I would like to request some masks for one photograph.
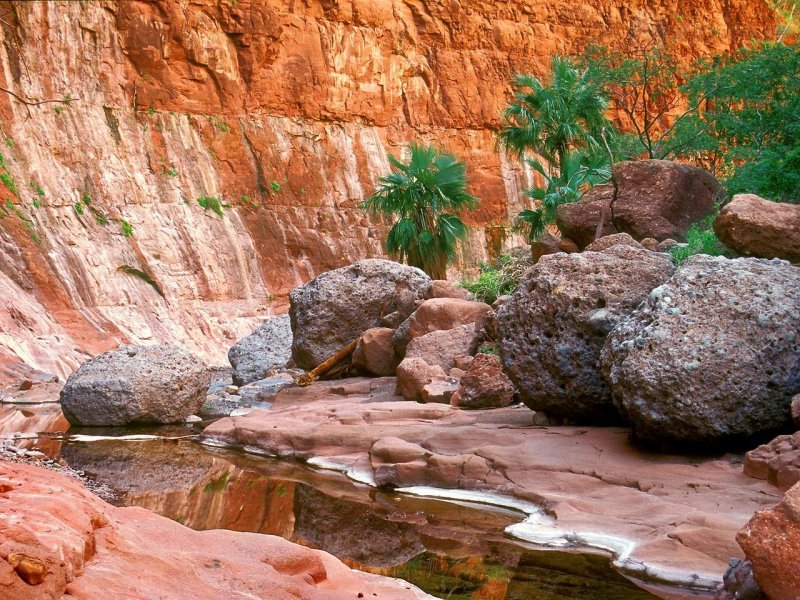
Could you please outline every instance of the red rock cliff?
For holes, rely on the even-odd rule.
[[[133,0],[125,2],[1,2],[0,128],[3,135],[0,196],[0,365],[19,363],[64,375],[87,356],[124,341],[175,340],[221,365],[227,347],[271,312],[272,300],[317,273],[363,257],[380,255],[384,226],[370,221],[355,207],[388,168],[386,154],[417,138],[449,147],[467,161],[472,191],[483,200],[465,265],[485,256],[486,240],[500,241],[493,226],[520,210],[519,192],[528,176],[496,151],[493,129],[509,94],[509,77],[519,70],[543,74],[551,54],[579,52],[589,40],[620,46],[630,32],[670,40],[690,56],[720,51],[774,32],[774,17],[763,0],[500,0]],[[71,98],[69,105],[48,101]]]

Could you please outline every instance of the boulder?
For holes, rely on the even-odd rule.
[[[518,289],[497,312],[500,354],[504,367],[527,406],[552,416],[585,422],[607,422],[617,419],[611,400],[610,392],[599,372],[597,364],[605,338],[614,326],[672,274],[674,268],[670,259],[664,255],[625,245],[617,245],[603,251],[545,256],[523,279]]]
[[[491,354],[479,353],[472,360],[465,374],[461,377],[459,390],[451,398],[451,405],[466,409],[476,409],[499,408],[507,406],[512,403],[515,391],[512,383],[502,369],[502,364],[499,357]]]
[[[627,233],[618,233],[609,235],[599,238],[588,245],[585,249],[587,251],[591,251],[600,252],[616,245],[625,245],[637,248],[643,248],[643,245],[638,242]]]
[[[459,388],[460,384],[458,379],[453,377],[448,376],[443,379],[439,378],[435,378],[429,383],[423,386],[421,394],[423,403],[436,403],[449,404],[453,396]]]
[[[232,377],[235,384],[241,386],[267,377],[272,370],[285,367],[291,358],[292,333],[289,315],[281,315],[271,319],[263,324],[251,334],[238,341],[228,352],[228,359],[233,369]]]
[[[533,263],[536,264],[542,256],[562,252],[559,245],[561,241],[560,238],[549,232],[545,232],[531,244],[531,255]]]
[[[746,453],[743,469],[744,473],[756,479],[766,480],[770,483],[785,491],[800,481],[800,432],[793,435],[780,435],[767,444],[762,445]]]
[[[453,283],[446,280],[433,280],[431,286],[426,293],[424,299],[441,298],[453,298],[465,300],[474,300],[475,298],[473,294],[467,290]]]
[[[397,369],[397,374],[396,393],[403,396],[406,400],[415,401],[421,401],[423,397],[423,388],[435,381],[445,380],[447,376],[445,371],[439,365],[431,365],[420,358],[406,358],[399,365]]]
[[[352,358],[353,365],[365,372],[377,376],[394,376],[399,361],[392,344],[392,339],[395,330],[388,328],[370,328],[360,337]]]
[[[597,186],[590,190],[577,202],[558,206],[556,223],[563,236],[572,239],[583,249],[594,240],[599,220],[604,213],[605,218],[601,234],[628,233],[635,239],[653,238],[660,241],[669,238],[684,240],[686,232],[692,224],[710,215],[722,195],[721,185],[710,173],[700,168],[663,160],[623,161],[614,165],[613,173],[617,188],[611,183]],[[609,207],[613,199],[613,224]]]
[[[757,512],[748,523],[738,534],[736,539],[751,564],[755,579],[763,592],[772,600],[796,600],[800,595],[800,569],[798,565],[800,554],[800,483],[790,489],[776,506],[770,509]]]
[[[781,258],[796,263],[800,262],[800,204],[793,204],[773,202],[752,194],[740,194],[734,196],[731,202],[722,209],[714,221],[714,230],[719,239],[726,245],[743,255],[767,258]]]
[[[139,346],[130,345],[111,352],[107,352],[87,361],[69,377],[60,395],[63,414],[73,425],[106,426],[119,426],[134,423],[173,423],[185,421],[186,417],[197,413],[203,405],[211,380],[211,373],[204,362],[181,348],[169,345]]]
[[[407,347],[405,358],[420,358],[430,365],[438,365],[446,372],[456,366],[456,359],[462,356],[474,354],[480,342],[480,337],[476,332],[476,324],[467,324],[444,330],[435,330],[411,340]]]
[[[641,239],[641,245],[647,249],[653,251],[658,251],[659,241],[653,238],[648,238]]]
[[[652,291],[646,301],[609,335],[602,356],[602,370],[613,391],[614,401],[621,413],[629,419],[638,437],[654,441],[694,443],[721,443],[770,431],[789,424],[791,397],[800,391],[800,270],[780,260],[734,259],[696,255],[687,260],[669,281]]]
[[[475,324],[477,330],[482,329],[484,317],[491,308],[487,303],[451,298],[435,298],[423,302],[397,330],[394,335],[393,342],[395,349],[399,355],[405,356],[406,346],[412,339],[434,331],[451,329],[460,325],[469,324]]]
[[[415,309],[416,301],[422,298],[431,286],[431,280],[422,270],[386,260],[367,259],[342,268],[324,273],[290,293],[290,315],[293,334],[292,355],[297,365],[306,370],[312,369],[341,349],[360,337],[366,330],[381,325],[385,316],[394,315],[393,320],[399,323],[406,319]]]

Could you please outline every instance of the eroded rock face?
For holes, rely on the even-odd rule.
[[[652,291],[646,302],[620,323],[607,340],[602,357],[603,373],[613,390],[615,405],[631,422],[637,435],[647,440],[698,443],[711,443],[746,437],[789,424],[791,397],[800,391],[800,269],[780,260],[736,259],[698,255],[689,259],[668,282]]]
[[[602,252],[587,252],[572,255],[560,254],[544,256],[525,277],[517,290],[497,312],[497,327],[500,337],[499,346],[504,367],[528,407],[553,416],[587,422],[602,422],[616,419],[616,412],[611,404],[611,393],[599,372],[598,363],[605,338],[614,326],[672,274],[674,267],[667,256],[626,245],[616,245]]]
[[[757,512],[747,525],[737,536],[737,540],[751,563],[755,579],[765,594],[772,600],[796,600],[800,595],[800,569],[798,569],[798,557],[800,557],[800,483],[788,490],[779,504],[768,510]]]
[[[292,333],[289,315],[281,315],[266,322],[255,331],[238,342],[228,351],[228,359],[234,370],[232,375],[234,384],[242,386],[264,378],[274,369],[285,367],[291,358]]]
[[[186,417],[197,412],[203,405],[211,380],[211,373],[204,362],[181,348],[168,345],[126,346],[116,351],[105,353],[87,361],[69,377],[60,395],[64,415],[72,424],[96,426],[116,426],[134,423],[171,423],[184,421]]]
[[[324,273],[290,293],[290,314],[293,334],[292,355],[298,367],[310,370],[358,338],[368,329],[379,326],[383,316],[399,312],[401,320],[408,317],[416,307],[416,301],[421,299],[431,285],[431,279],[421,270],[391,261],[375,259],[366,259],[343,268]]]
[[[714,231],[724,244],[744,255],[765,258],[781,258],[795,263],[800,262],[800,205],[774,202],[762,198],[753,194],[740,194],[733,197],[732,201],[721,210],[714,222]]]
[[[213,600],[244,595],[248,597],[317,600],[331,600],[353,596],[423,600],[430,597],[405,582],[358,573],[325,552],[305,548],[275,536],[222,530],[196,531],[142,508],[116,508],[99,499],[69,477],[33,466],[0,462],[0,542],[5,560],[0,560],[0,582],[3,598],[42,600],[65,597],[83,600],[102,598],[132,598],[185,597],[188,589],[197,600]]]
[[[510,0],[419,3],[340,0],[336,2],[182,2],[167,0],[160,2],[19,2],[4,31],[0,57],[6,88],[31,101],[73,97],[71,104],[26,106],[8,94],[0,94],[0,122],[15,146],[2,151],[21,198],[14,201],[32,227],[14,213],[0,222],[0,296],[14,300],[0,306],[0,326],[15,343],[0,342],[0,370],[23,363],[64,378],[90,354],[152,339],[179,344],[216,366],[226,364],[225,351],[267,318],[272,297],[281,307],[289,291],[315,275],[365,257],[381,256],[386,223],[366,216],[355,204],[371,193],[376,178],[388,171],[387,152],[399,154],[409,141],[423,138],[449,148],[468,163],[471,190],[483,203],[470,217],[474,227],[466,263],[488,260],[485,224],[504,221],[517,210],[518,191],[527,184],[527,173],[495,148],[495,130],[515,72],[545,73],[552,53],[577,54],[602,31],[604,44],[619,48],[632,34],[657,40],[665,27],[687,59],[728,50],[746,40],[773,36],[776,18],[765,0],[706,0],[697,11],[669,0],[655,0],[644,10],[628,11],[629,0],[595,0],[581,5],[581,19],[575,19],[572,0]],[[197,204],[200,197],[220,197],[227,205],[221,217]],[[89,210],[74,211],[84,191],[107,220],[103,226]],[[149,274],[163,295],[146,281],[119,268],[126,265]],[[131,226],[130,237],[123,235],[122,218]]]
[[[608,184],[593,187],[578,202],[560,205],[557,210],[557,225],[564,236],[574,240],[582,249],[594,241],[598,222],[605,213],[602,236],[618,233],[628,233],[635,239],[653,238],[660,241],[669,238],[681,240],[691,225],[711,214],[715,204],[722,199],[722,187],[712,175],[703,169],[670,161],[652,160],[619,162],[612,168],[617,185],[616,199],[614,185]],[[612,223],[610,205],[614,198]]]

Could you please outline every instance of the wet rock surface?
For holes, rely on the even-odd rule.
[[[60,395],[64,415],[72,424],[89,425],[123,425],[131,423],[165,423],[182,422],[187,416],[197,413],[203,405],[212,375],[204,362],[177,346],[158,345],[154,346],[126,346],[116,351],[105,353],[87,361],[69,377]]]
[[[358,338],[368,329],[380,326],[384,317],[395,314],[397,322],[402,322],[415,310],[416,304],[431,286],[431,279],[420,270],[387,260],[370,259],[357,262],[349,266],[322,274],[306,284],[293,290],[290,295],[290,314],[293,334],[292,357],[299,367],[310,370]]]
[[[613,391],[615,404],[632,424],[637,436],[646,440],[693,444],[724,443],[780,428],[789,424],[791,397],[800,390],[800,270],[784,261],[697,256],[690,258],[669,281],[653,290],[645,302],[613,330],[603,350],[602,370]]]
[[[607,184],[595,186],[577,202],[560,205],[557,211],[557,224],[562,235],[575,241],[580,248],[584,248],[594,241],[598,223],[604,215],[601,236],[619,233],[628,233],[635,239],[653,238],[660,241],[670,238],[682,240],[689,227],[712,213],[715,205],[722,197],[722,187],[712,174],[700,168],[663,160],[641,160],[615,163],[612,174],[617,185]],[[611,204],[613,199],[613,223]]]
[[[389,599],[428,597],[404,582],[362,574],[348,568],[329,554],[301,547],[278,537],[228,531],[197,532],[141,508],[115,508],[89,493],[75,480],[32,466],[0,462],[0,527],[3,533],[0,543],[8,559],[0,562],[0,579],[6,597],[37,599],[67,597],[86,600],[104,597],[183,597],[188,588],[197,599],[228,597],[243,593],[259,598],[287,598],[333,600],[350,594]],[[37,522],[37,528],[22,527],[22,522]]]
[[[725,245],[744,255],[765,258],[780,258],[796,263],[800,262],[800,205],[774,202],[752,194],[740,194],[733,197],[732,201],[722,208],[714,222],[714,231]]]
[[[536,414],[521,406],[485,411],[463,411],[447,405],[383,400],[384,387],[365,386],[365,380],[346,381],[281,391],[269,412],[255,411],[246,416],[218,421],[206,429],[203,435],[223,442],[258,447],[276,456],[320,460],[352,474],[355,478],[397,487],[420,486],[491,493],[548,507],[542,522],[517,530],[515,535],[536,539],[538,532],[567,537],[579,545],[601,539],[626,556],[618,566],[624,570],[626,564],[645,565],[648,576],[681,577],[712,590],[720,582],[730,557],[742,555],[733,537],[756,510],[768,507],[778,498],[778,490],[766,482],[754,480],[741,473],[741,458],[730,456],[700,460],[647,452],[630,444],[628,430],[620,428],[543,427],[536,424]]]
[[[233,368],[232,378],[235,385],[242,386],[267,377],[274,370],[285,367],[291,358],[292,336],[291,324],[289,315],[280,315],[268,321],[259,327],[256,331],[237,342],[228,352],[228,359]]]
[[[534,410],[544,411],[549,415],[590,423],[608,422],[618,418],[611,402],[611,393],[599,371],[598,362],[605,339],[610,331],[675,270],[667,256],[626,245],[617,245],[600,252],[587,252],[571,255],[561,254],[545,256],[528,272],[517,290],[496,313],[500,353],[505,369],[525,403]]]

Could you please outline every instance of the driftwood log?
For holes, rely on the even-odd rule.
[[[308,386],[320,377],[328,373],[341,366],[342,363],[349,360],[356,347],[358,341],[357,339],[352,342],[338,351],[319,365],[298,378],[297,384],[302,387]]]

